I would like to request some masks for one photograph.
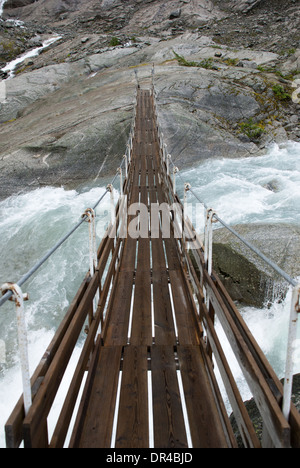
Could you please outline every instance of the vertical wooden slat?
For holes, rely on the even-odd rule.
[[[148,405],[148,391],[147,368],[147,347],[138,347],[130,346],[125,348],[124,353],[121,393],[120,397],[119,414],[115,447],[118,448],[146,448],[149,444]]]
[[[119,375],[122,350],[122,346],[115,346],[113,347],[104,347],[98,348],[98,356],[89,376],[76,423],[73,435],[70,444],[70,448],[109,448],[111,444],[113,421]]]
[[[178,354],[180,367],[183,383],[193,446],[199,448],[227,448],[227,442],[224,434],[222,430],[222,426],[212,392],[199,347],[195,347],[178,346]]]
[[[173,347],[168,346],[153,346],[151,349],[151,361],[152,377],[153,399],[154,446],[160,448],[187,448],[187,439],[184,422],[181,400],[176,371],[176,366]]]

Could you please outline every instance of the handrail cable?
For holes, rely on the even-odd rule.
[[[27,273],[26,272],[23,276],[16,284],[21,287],[56,251],[87,219],[87,214],[81,218],[81,219],[74,227],[53,246]],[[12,291],[7,291],[0,299],[0,307],[8,300],[13,296]],[[104,193],[98,200],[93,207],[94,211],[104,198],[109,191],[107,187]],[[119,174],[117,172],[111,182],[110,185],[114,183]],[[122,168],[124,161],[124,157],[121,164],[118,168]],[[129,140],[131,137],[131,131],[130,134]]]

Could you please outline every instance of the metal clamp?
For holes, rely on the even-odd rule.
[[[29,299],[28,294],[23,294],[21,289],[18,284],[10,283],[4,283],[0,289],[3,296],[9,291],[11,291],[13,295],[10,300],[15,302],[16,306],[17,324],[18,337],[20,357],[21,364],[22,378],[23,388],[24,410],[26,416],[32,404],[32,399],[30,377],[29,369],[28,346],[27,332],[25,319],[24,306],[24,301],[27,301]]]

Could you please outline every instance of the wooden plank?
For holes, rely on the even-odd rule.
[[[120,271],[123,272],[125,271],[132,272],[135,270],[136,256],[137,244],[137,240],[129,236],[125,239],[124,243],[124,247],[120,266]]]
[[[177,346],[180,369],[182,378],[192,440],[194,448],[228,448],[225,436],[222,429],[222,424],[214,401],[214,397],[212,392],[199,346]]]
[[[152,331],[151,308],[151,282],[150,269],[147,271],[138,270],[135,282],[135,292],[132,322],[132,327],[130,341],[131,345],[137,346],[144,345],[152,345]]]
[[[151,351],[152,387],[153,391],[153,413],[154,435],[154,447],[165,448],[188,448],[187,439],[184,422],[181,400],[176,371],[176,366],[173,347],[159,346],[152,346]]]
[[[179,254],[176,240],[174,239],[172,231],[171,232],[171,237],[169,238],[165,238],[164,241],[167,259],[168,265],[168,269],[171,270],[178,270],[181,266],[180,258]]]
[[[162,239],[156,239],[151,238],[152,252],[152,265],[153,271],[166,271],[167,269],[164,250],[163,245]]]
[[[133,284],[134,272],[120,271],[118,277],[118,284],[116,289],[114,298],[107,313],[107,322],[105,325],[105,329],[103,333],[104,344],[107,346],[126,345],[127,344],[129,320],[131,303]]]
[[[185,281],[181,270],[171,270],[169,273],[174,306],[178,333],[178,339],[180,344],[191,345],[195,345],[199,344],[199,339],[195,322],[196,318],[195,315],[196,311],[192,303],[192,300],[188,295],[185,285]]]
[[[148,180],[148,187],[150,188],[154,187],[154,179],[155,173],[153,165],[153,157],[150,157],[147,162]]]
[[[94,368],[90,370],[91,375],[88,379],[81,403],[79,414],[83,421],[76,423],[75,428],[76,432],[74,433],[70,444],[70,448],[110,448],[115,407],[117,390],[120,371],[120,365],[122,350],[122,346],[116,346],[112,347],[101,347],[98,359],[96,361]]]
[[[117,430],[115,448],[147,448],[149,444],[148,413],[148,393],[147,370],[147,346],[139,347],[130,346],[124,348],[124,355],[121,392],[120,398],[119,413]]]
[[[172,309],[169,292],[167,272],[159,271],[153,271],[153,285],[154,307],[155,340],[156,345],[175,345],[176,341]]]

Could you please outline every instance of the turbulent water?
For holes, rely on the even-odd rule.
[[[200,199],[216,211],[221,218],[229,224],[250,223],[260,222],[267,223],[281,223],[300,224],[300,214],[299,210],[300,202],[300,144],[295,142],[289,142],[284,144],[271,146],[266,155],[259,157],[254,157],[243,159],[233,159],[209,160],[200,166],[184,172],[183,177],[185,182],[189,182]],[[193,202],[193,196],[189,195],[188,201]]]
[[[6,0],[0,0],[0,17],[1,17],[3,13],[3,9],[4,5],[6,2]]]
[[[17,281],[58,241],[77,224],[86,208],[94,205],[104,192],[104,187],[90,189],[82,194],[75,191],[67,191],[62,188],[42,188],[26,194],[10,198],[0,204],[0,223],[1,249],[0,282]],[[25,305],[29,340],[30,369],[32,373],[42,356],[83,278],[89,267],[88,224],[84,222],[73,235],[24,286],[23,290],[29,293],[30,299]],[[21,384],[16,330],[15,307],[10,301],[0,307],[0,447],[5,446],[3,427],[8,416],[20,394]],[[103,234],[108,220],[109,200],[108,195],[97,210],[98,218],[97,225],[98,243]]]
[[[208,161],[182,173],[184,180],[190,182],[200,198],[215,209],[222,218],[230,224],[256,222],[285,222],[299,224],[300,184],[300,143],[288,143],[281,146],[273,146],[265,156],[240,160],[225,159]],[[10,198],[0,203],[0,225],[1,247],[0,282],[16,281],[64,235],[77,223],[85,209],[93,205],[105,191],[104,187],[89,188],[84,192],[80,192],[48,187]],[[42,356],[89,266],[88,253],[88,226],[85,222],[76,232],[47,262],[23,288],[30,296],[30,301],[26,303],[26,317],[29,339],[30,368],[31,374]],[[5,446],[3,426],[21,392],[21,380],[17,345],[15,312],[13,303],[6,303],[0,310],[0,448]],[[271,309],[261,310],[246,308],[241,311],[254,335],[280,377],[282,377],[284,367],[290,294],[282,305],[274,303]],[[108,195],[97,210],[97,233],[99,242],[108,220],[109,202]],[[238,366],[231,357],[235,370],[235,374],[241,385],[244,399],[251,395],[245,386]],[[271,192],[270,187],[277,188]]]

